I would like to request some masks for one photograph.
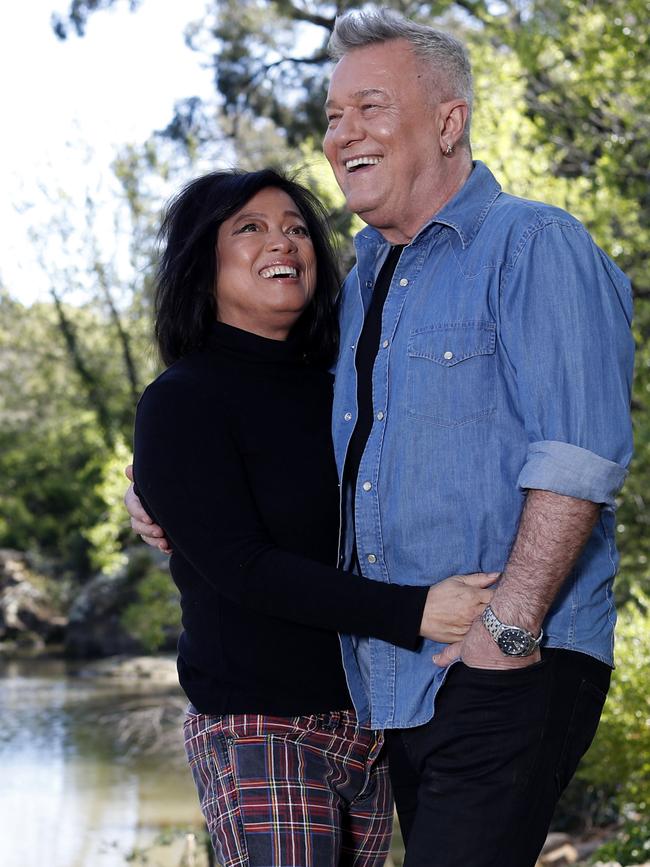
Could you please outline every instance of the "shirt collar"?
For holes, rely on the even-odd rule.
[[[464,250],[471,244],[492,205],[501,192],[501,187],[486,165],[480,161],[474,161],[472,171],[468,179],[451,200],[446,203],[440,211],[424,224],[412,240],[410,245],[415,245],[425,237],[435,225],[445,225],[457,232]],[[362,246],[370,245],[377,246],[388,243],[376,228],[368,226],[355,237],[355,245],[358,249]]]

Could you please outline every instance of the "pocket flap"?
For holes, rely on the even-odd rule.
[[[428,326],[412,331],[408,343],[408,353],[410,357],[426,358],[446,367],[451,367],[470,357],[493,354],[495,350],[496,338],[496,327],[494,322],[482,321],[478,322],[465,322]]]

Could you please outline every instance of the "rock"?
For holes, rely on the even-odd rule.
[[[538,862],[541,867],[568,867],[568,865],[574,865],[578,860],[578,853],[575,847],[570,843],[565,843],[560,846],[549,850],[544,854],[542,854]]]
[[[9,642],[40,649],[47,643],[62,641],[67,620],[59,606],[53,600],[52,579],[39,574],[31,568],[27,557],[24,553],[8,549],[0,549],[0,642]]]
[[[77,659],[104,657],[116,655],[136,655],[142,652],[142,645],[126,631],[121,622],[121,615],[127,606],[135,598],[132,584],[124,572],[114,575],[100,574],[91,579],[79,592],[69,612],[69,620],[65,638],[65,655]]]
[[[176,686],[178,682],[178,677],[175,657],[167,656],[138,656],[134,657],[113,657],[101,660],[83,668],[79,675],[83,677],[104,677],[113,680],[132,682],[145,682],[153,686]]]
[[[542,855],[559,848],[564,845],[572,842],[572,838],[569,834],[561,832],[549,832],[541,852]]]

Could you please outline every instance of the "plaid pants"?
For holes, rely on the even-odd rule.
[[[250,714],[215,716],[188,712],[185,723],[185,747],[217,858],[222,867],[377,867],[383,865],[389,851],[392,825],[393,806],[381,733],[358,725],[354,711],[345,711],[294,717],[279,717]]]

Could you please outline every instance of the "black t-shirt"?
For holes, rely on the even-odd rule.
[[[357,404],[358,408],[357,421],[348,445],[345,463],[344,484],[354,492],[357,481],[359,467],[374,420],[372,388],[372,374],[381,336],[382,315],[385,302],[393,275],[405,245],[396,245],[391,247],[378,275],[355,354],[355,363],[357,374]]]
[[[324,712],[351,706],[335,630],[378,637],[405,647],[416,647],[427,588],[402,587],[374,582],[335,569],[339,514],[337,478],[330,433],[332,378],[326,371],[306,365],[292,342],[272,341],[217,322],[206,346],[174,364],[146,389],[137,409],[134,468],[137,490],[148,513],[164,528],[172,546],[171,571],[181,595],[183,630],[179,643],[179,677],[186,694],[197,710],[207,713],[264,713],[284,715]]]

